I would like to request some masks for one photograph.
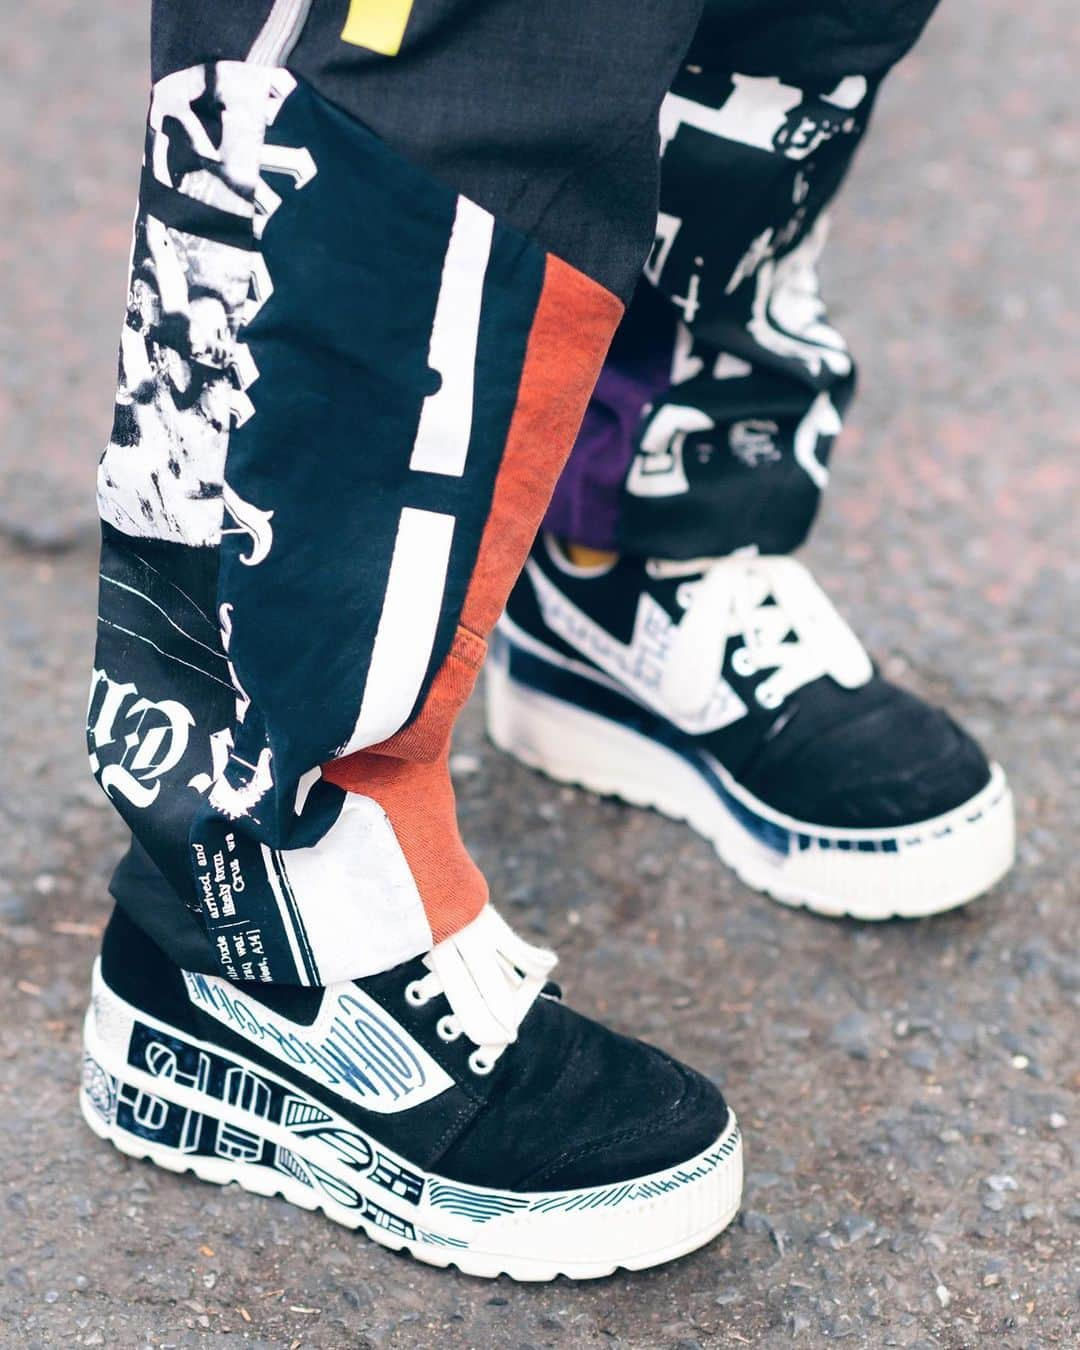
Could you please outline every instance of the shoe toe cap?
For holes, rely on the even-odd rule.
[[[517,1043],[505,1053],[498,1072],[489,1082],[486,1103],[435,1166],[441,1174],[465,1182],[531,1192],[566,1190],[624,1182],[677,1166],[708,1150],[723,1133],[731,1117],[723,1096],[711,1081],[652,1046],[623,1036],[557,1002],[540,999],[522,1026]]]
[[[652,1059],[641,1091],[618,1121],[609,1121],[582,1137],[567,1141],[567,1145],[522,1182],[527,1190],[565,1189],[618,1183],[678,1166],[705,1151],[721,1136],[731,1116],[722,1094],[710,1080],[651,1047],[635,1044]],[[611,1085],[617,1093],[627,1085]]]
[[[835,723],[827,731],[802,743],[782,765],[766,768],[757,792],[773,807],[808,823],[844,828],[888,828],[933,819],[965,804],[989,783],[992,767],[978,744],[944,712],[896,689],[891,698],[863,714]]]

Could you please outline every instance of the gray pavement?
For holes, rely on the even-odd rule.
[[[75,1113],[79,1021],[122,829],[88,776],[80,737],[95,603],[93,468],[108,426],[127,241],[145,95],[145,8],[116,0],[42,0],[5,11],[0,87],[0,633],[0,1185],[0,1346],[201,1346],[221,1338],[262,1347],[644,1347],[775,1346],[1036,1347],[1078,1344],[1080,1005],[1075,837],[1076,611],[1077,420],[1077,172],[1080,138],[1071,101],[1079,53],[1072,0],[952,0],[883,96],[876,128],[838,212],[827,278],[835,316],[863,357],[863,397],[836,459],[835,484],[810,553],[817,568],[889,672],[949,706],[991,745],[1013,779],[1022,838],[1016,874],[987,899],[938,921],[865,928],[787,912],[733,882],[702,843],[674,824],[555,786],[498,756],[484,740],[476,707],[463,719],[457,764],[464,830],[514,923],[557,944],[569,997],[581,1008],[674,1050],[724,1083],[749,1135],[745,1213],[725,1237],[680,1264],[584,1286],[521,1287],[430,1270],[283,1203],[217,1189],[125,1160],[94,1141]]]

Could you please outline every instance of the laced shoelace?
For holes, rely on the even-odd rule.
[[[517,936],[489,903],[473,923],[439,944],[424,959],[429,972],[406,986],[405,999],[412,1007],[421,1007],[442,994],[452,1010],[440,1018],[435,1030],[442,1039],[451,1043],[463,1035],[476,1046],[468,1058],[469,1068],[480,1076],[491,1072],[504,1050],[517,1039],[519,1027],[543,988],[558,958],[552,951],[533,946]]]
[[[856,688],[871,679],[872,665],[862,645],[804,566],[789,557],[736,554],[728,557],[681,562],[651,561],[647,569],[655,578],[691,577],[679,589],[679,601],[686,607],[667,655],[661,686],[661,698],[674,714],[691,717],[707,705],[717,686],[729,637],[741,637],[744,645],[736,650],[731,661],[735,672],[744,677],[767,671],[772,672],[755,687],[755,698],[762,707],[776,709],[799,688],[827,674],[845,688]]]

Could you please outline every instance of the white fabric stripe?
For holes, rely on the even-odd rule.
[[[466,198],[458,196],[455,219],[445,257],[429,346],[429,365],[442,376],[440,388],[424,400],[410,463],[410,469],[459,477],[464,473],[472,426],[475,365],[484,281],[491,247],[494,221],[490,214]]]
[[[260,844],[260,850],[262,855],[266,876],[276,902],[294,962],[298,984],[308,984],[307,970],[299,943],[290,907],[282,893],[272,852],[265,844]]]
[[[338,752],[339,757],[380,742],[398,731],[410,714],[422,686],[433,647],[443,599],[455,521],[451,515],[407,507],[401,512],[383,605],[358,718],[351,736]]]
[[[311,7],[312,0],[277,0],[254,41],[246,59],[248,63],[267,66],[280,66],[289,55],[299,38]]]

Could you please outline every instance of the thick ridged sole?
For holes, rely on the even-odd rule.
[[[994,766],[989,784],[967,803],[937,818],[894,829],[828,829],[779,814],[737,784],[720,764],[704,754],[690,757],[620,723],[513,677],[514,641],[501,633],[486,674],[487,731],[496,746],[552,778],[657,811],[688,824],[713,845],[718,855],[746,884],[787,905],[802,907],[827,916],[875,920],[921,917],[963,905],[991,888],[1012,866],[1015,845],[1012,799],[1001,768]],[[533,650],[525,659],[533,668],[539,659]]]
[[[405,1250],[424,1262],[484,1278],[505,1274],[522,1281],[598,1278],[621,1268],[640,1270],[671,1260],[702,1246],[728,1226],[738,1211],[742,1185],[742,1146],[734,1115],[711,1147],[675,1168],[614,1184],[578,1190],[518,1193],[465,1185],[421,1170],[286,1080],[211,1043],[197,1040],[120,999],[105,982],[96,966],[93,999],[85,1021],[81,1110],[91,1130],[129,1156],[221,1185],[234,1184],[261,1196],[278,1196],[302,1208],[317,1211],[393,1250]]]

